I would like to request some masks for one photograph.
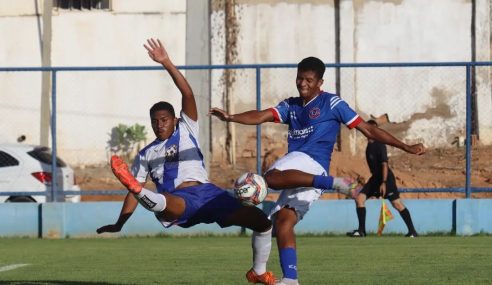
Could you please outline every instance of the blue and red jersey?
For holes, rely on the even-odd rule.
[[[291,97],[279,103],[277,106],[270,109],[274,116],[275,122],[289,125],[288,136],[288,153],[296,151],[303,152],[309,155],[328,171],[330,164],[331,156],[340,128],[340,123],[344,124],[350,129],[356,127],[362,120],[358,114],[344,101],[337,95],[325,92],[321,92],[320,94],[304,105],[302,97]]]

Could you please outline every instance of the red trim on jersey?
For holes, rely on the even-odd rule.
[[[275,123],[279,123],[281,122],[280,118],[280,114],[278,113],[277,109],[272,107],[273,108],[269,108],[269,109],[272,113],[274,117],[274,121]]]
[[[357,118],[349,125],[348,126],[349,129],[353,129],[354,128],[359,124],[362,122],[362,118],[361,117],[357,115]]]

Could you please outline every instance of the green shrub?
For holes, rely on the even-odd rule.
[[[146,138],[147,132],[145,126],[137,124],[130,126],[123,124],[118,124],[118,126],[112,128],[110,135],[110,140],[108,141],[109,147],[111,154],[117,154],[124,157],[128,161],[132,158],[141,147],[141,144],[146,142]]]

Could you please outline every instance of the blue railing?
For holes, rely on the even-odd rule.
[[[371,68],[394,67],[466,67],[466,73],[466,178],[464,188],[411,188],[401,189],[401,192],[411,192],[415,193],[434,192],[464,192],[466,197],[470,198],[472,192],[492,192],[492,188],[481,188],[471,187],[471,148],[472,114],[472,71],[473,67],[482,66],[492,66],[492,62],[415,62],[411,63],[352,63],[326,64],[326,68]],[[126,66],[120,67],[110,66],[101,67],[0,67],[0,72],[51,72],[52,87],[51,102],[51,106],[52,110],[56,110],[57,72],[106,71],[137,71],[162,70],[161,66]],[[185,70],[249,69],[254,69],[256,72],[256,110],[261,110],[261,69],[284,68],[296,68],[298,64],[235,64],[233,65],[198,65],[178,66],[178,69]],[[51,113],[52,163],[52,170],[56,167],[57,140],[56,131],[57,116],[56,111]],[[100,195],[117,195],[126,194],[126,191],[63,191],[63,194]],[[47,195],[50,201],[56,201],[56,195],[57,191],[55,183],[52,183],[50,192],[36,192],[36,194]],[[256,154],[261,153],[261,127],[257,125],[256,130],[257,137]],[[2,192],[0,196],[23,195],[33,195],[33,192]],[[261,174],[261,156],[257,155],[257,172]],[[52,171],[52,177],[52,181],[57,181],[57,171]]]
[[[449,187],[447,188],[400,188],[397,190],[401,193],[466,193],[465,188],[463,187]],[[94,190],[72,191],[63,191],[58,194],[58,198],[62,195],[96,195],[113,196],[117,196],[126,195],[128,192],[128,190],[115,189],[113,190]],[[0,196],[19,196],[28,195],[35,196],[52,195],[51,191],[43,191],[39,192],[0,192]],[[483,193],[492,192],[492,188],[486,187],[471,187],[471,193]],[[323,193],[338,193],[334,190],[327,190]],[[232,191],[232,189],[228,189],[226,190]]]

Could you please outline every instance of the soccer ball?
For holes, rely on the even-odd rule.
[[[234,193],[236,198],[240,200],[243,205],[254,206],[260,204],[265,198],[268,192],[267,185],[263,177],[254,173],[248,172],[243,174],[235,181],[234,186]]]

